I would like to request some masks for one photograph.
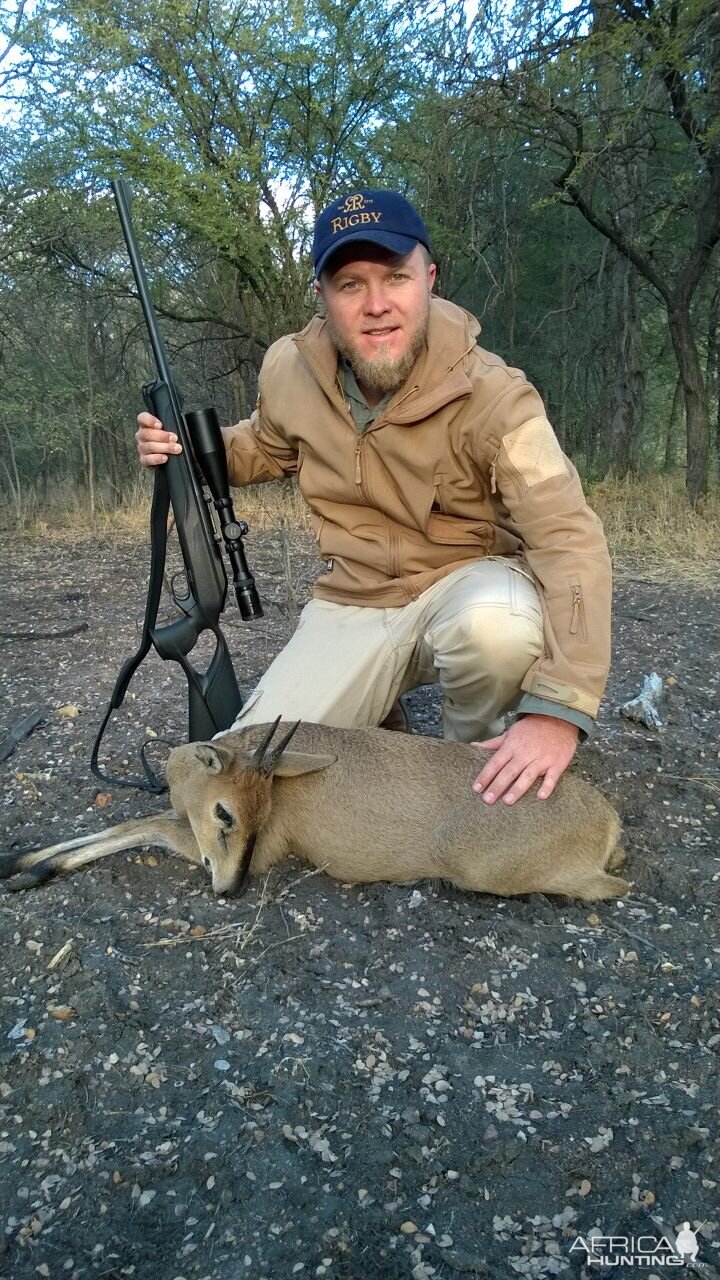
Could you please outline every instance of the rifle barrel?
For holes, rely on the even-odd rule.
[[[119,217],[129,256],[159,375],[172,391],[173,381],[167,352],[159,328],[147,278],[135,237],[130,210],[129,188],[125,182],[117,179],[111,181],[110,185],[116,202]],[[173,405],[176,409],[180,414],[180,405]]]

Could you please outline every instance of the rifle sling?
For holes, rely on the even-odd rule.
[[[100,744],[112,713],[121,706],[134,673],[152,646],[152,632],[157,619],[162,590],[167,544],[167,523],[170,504],[169,485],[165,468],[162,464],[156,469],[150,520],[151,546],[150,572],[141,643],[136,653],[124,662],[119,674],[107,709],[93,746],[91,764],[92,773],[106,784],[138,788],[158,795],[167,791],[167,784],[162,782],[147,761],[145,755],[145,744],[140,754],[146,780],[112,777],[103,773],[98,764]]]

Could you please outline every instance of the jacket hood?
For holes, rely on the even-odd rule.
[[[426,343],[405,383],[395,394],[383,414],[383,420],[408,425],[434,412],[454,399],[471,393],[472,385],[467,373],[468,358],[474,349],[481,327],[475,316],[451,302],[433,296],[431,300]],[[296,346],[328,394],[334,394],[337,386],[337,351],[330,337],[326,320],[322,317],[314,317],[304,329],[293,337]]]

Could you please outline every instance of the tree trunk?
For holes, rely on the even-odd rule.
[[[4,432],[6,436],[11,467],[2,458],[2,464],[6,474],[10,491],[15,509],[16,522],[19,527],[22,522],[23,503],[22,498],[22,488],[13,440],[8,427],[4,424]]]
[[[553,410],[553,425],[561,447],[567,451],[573,447],[568,439],[567,402],[569,355],[569,339],[567,313],[568,283],[568,253],[563,253],[561,268],[561,297],[560,336],[561,350],[559,354],[559,375],[557,383],[557,395],[556,406]],[[566,241],[568,237],[568,211],[565,209],[563,223],[564,236]]]
[[[686,308],[672,310],[669,315],[670,332],[682,382],[685,403],[687,438],[687,467],[686,484],[689,500],[696,510],[702,509],[707,494],[709,463],[709,424],[707,395],[689,312]]]
[[[707,355],[706,372],[706,391],[708,399],[709,412],[715,399],[716,401],[716,466],[720,475],[720,382],[718,366],[718,324],[720,317],[720,285],[718,285],[711,300],[708,317]]]
[[[715,460],[717,464],[717,476],[720,476],[720,391],[717,395],[717,416],[715,422]]]
[[[683,405],[683,390],[681,378],[678,376],[676,380],[671,410],[666,429],[663,471],[667,473],[673,471],[677,465],[677,445],[679,433],[680,421]]]
[[[612,322],[613,339],[610,350],[613,370],[609,391],[609,471],[620,477],[637,473],[639,464],[639,450],[643,419],[645,376],[639,308],[639,283],[636,271],[627,259],[613,251],[611,255],[610,275],[611,304],[608,309]]]
[[[92,322],[89,299],[86,304],[86,332],[85,355],[87,375],[87,399],[86,403],[87,415],[87,443],[85,451],[87,463],[87,478],[91,518],[95,516],[95,460],[94,437],[94,382],[91,355]]]
[[[619,478],[638,471],[640,439],[643,423],[645,376],[639,303],[639,281],[636,269],[627,257],[610,245],[606,285],[608,338],[605,348],[606,359],[604,400],[607,406],[608,437],[605,443],[608,470]],[[629,242],[634,242],[641,221],[644,184],[640,163],[628,147],[627,157],[621,156],[616,168],[613,191],[617,203],[616,222]],[[599,126],[602,132],[610,137],[617,129],[618,106],[624,101],[624,87],[621,72],[615,60],[602,51],[598,51],[596,72]],[[594,31],[601,34],[610,31],[615,19],[615,7],[611,0],[595,0],[592,6]]]

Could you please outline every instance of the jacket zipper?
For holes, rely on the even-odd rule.
[[[363,443],[366,433],[362,433],[358,438],[355,447],[355,482],[361,495],[368,504],[372,505],[373,499],[369,484],[367,482],[367,476],[363,477],[362,456]]]
[[[574,584],[571,588],[572,596],[572,608],[570,626],[570,635],[577,635],[579,630],[582,639],[587,640],[584,615],[582,587],[578,584]]]
[[[491,494],[496,494],[497,490],[496,471],[496,467],[500,451],[499,449],[491,461],[490,470],[490,490]]]

